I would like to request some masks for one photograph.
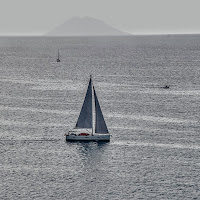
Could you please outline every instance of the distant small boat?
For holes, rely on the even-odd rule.
[[[105,122],[100,106],[94,87],[92,83],[92,79],[90,75],[90,78],[89,83],[84,102],[83,103],[82,108],[75,127],[73,131],[69,131],[67,135],[66,136],[66,141],[110,141],[110,135]],[[93,122],[93,102],[94,100],[94,104],[95,110],[94,108],[95,116],[95,129],[94,131]],[[81,131],[81,129],[83,130],[85,131]]]
[[[59,48],[58,51],[58,55],[57,62],[60,62],[60,59],[59,56],[60,58],[59,53]]]
[[[169,85],[166,85],[161,88],[168,89],[171,87]]]

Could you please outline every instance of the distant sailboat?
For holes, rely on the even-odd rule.
[[[66,140],[69,141],[110,141],[110,135],[107,128],[102,112],[100,106],[92,81],[91,76],[89,82],[89,83],[84,102],[78,119],[75,128],[75,130],[71,131],[70,130],[66,136]],[[93,106],[93,102],[94,100],[95,114],[95,129],[94,131],[93,122],[93,110],[92,112]],[[91,133],[88,133],[88,131],[84,132],[85,133],[76,130],[78,129],[87,130],[87,129],[91,129]]]
[[[58,50],[58,55],[57,62],[60,62],[59,49]]]

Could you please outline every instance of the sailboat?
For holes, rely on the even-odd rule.
[[[59,48],[58,50],[58,55],[57,62],[60,62],[59,53]]]
[[[97,96],[95,90],[94,86],[92,83],[92,79],[90,75],[90,78],[87,90],[85,97],[80,114],[79,115],[76,125],[73,131],[69,131],[67,135],[66,136],[66,141],[110,141],[110,135],[105,122]],[[93,123],[93,108],[94,106],[95,119],[95,123]]]

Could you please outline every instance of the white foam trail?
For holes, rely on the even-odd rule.
[[[55,81],[51,79],[28,79],[30,80],[18,79],[20,78],[16,79],[3,78],[2,77],[0,81],[7,82],[17,83],[28,84],[26,83],[34,84],[49,83],[61,83],[60,82],[63,83],[61,82],[68,83],[73,83],[73,81],[71,80],[67,80],[63,81],[59,80],[59,82],[58,81]]]
[[[54,110],[44,109],[32,108],[28,107],[30,108],[26,107],[28,108],[17,107],[1,106],[0,105],[0,110],[6,110],[17,111],[21,110],[20,111],[32,112],[41,113],[46,113],[59,114],[66,115],[77,114],[77,112],[73,111],[68,111]]]
[[[33,90],[44,90],[42,91],[49,90],[54,90],[58,91],[67,90],[74,90],[79,91],[77,90],[82,90],[83,87],[82,84],[62,83],[54,83],[50,82],[52,83],[48,82],[50,83],[40,83],[39,85],[33,86],[30,88]]]
[[[107,90],[111,90],[115,89],[117,91],[115,92],[126,93],[131,93],[148,94],[152,94],[167,95],[186,96],[200,96],[200,90],[165,90],[161,88],[158,86],[152,86],[152,83],[142,83],[142,86],[140,82],[132,82],[132,85],[128,84],[122,84],[116,83],[118,84],[112,83],[106,83],[100,82],[96,84],[101,88],[106,87],[107,87]],[[152,87],[150,88],[145,88],[150,85]],[[132,88],[137,88],[137,90],[135,89]]]
[[[0,95],[1,98],[13,99],[28,100],[52,100],[52,98],[48,97],[49,98],[45,97],[30,97],[16,96],[2,95]]]
[[[84,87],[82,82],[74,82],[71,80],[66,80],[60,81],[62,80],[56,81],[49,79],[32,79],[28,80],[18,79],[14,79],[2,78],[0,81],[3,82],[17,83],[24,84],[31,84],[34,86],[30,86],[31,89],[36,90],[80,90]]]
[[[100,82],[95,85],[98,85],[100,87],[108,87],[106,88],[115,87],[127,87],[125,88],[130,87],[134,87],[135,85],[122,84],[110,83],[109,83]],[[136,83],[137,85],[137,82]],[[139,83],[138,84],[139,86]]]
[[[162,95],[167,95],[184,96],[188,96],[199,97],[200,95],[200,90],[190,90],[180,91],[176,90],[172,91],[166,90],[165,91],[161,90],[133,90],[133,88],[126,88],[131,86],[130,85],[126,85],[128,86],[122,90],[121,88],[117,90],[116,91],[116,92],[123,93],[128,93],[145,94],[149,94],[153,95],[151,94]]]
[[[196,145],[182,144],[174,143],[176,144],[169,144],[159,143],[155,143],[139,142],[129,142],[131,141],[127,142],[123,141],[119,142],[120,141],[116,142],[113,142],[114,145],[132,146],[138,146],[151,147],[166,148],[175,149],[173,148],[178,149],[187,149],[200,150],[200,146]]]
[[[26,84],[37,84],[37,80],[33,81],[35,80],[29,80],[15,79],[1,78],[1,80],[0,81],[3,82],[17,83]]]
[[[126,130],[141,131],[156,132],[163,132],[174,133],[178,134],[176,133],[184,133],[189,132],[184,130],[180,130],[166,129],[168,128],[164,129],[163,127],[163,129],[146,127],[142,126],[144,127],[135,126],[131,127],[124,126],[126,127],[120,126],[122,127],[118,126],[110,126],[109,129],[120,130]],[[190,133],[194,133],[195,135],[196,131],[190,130]]]
[[[178,90],[164,90],[166,91],[160,90],[151,90],[153,89],[149,90],[149,89],[147,90],[139,91],[135,91],[138,93],[153,94],[159,94],[170,95],[168,94],[172,95],[185,96],[200,96],[200,90],[186,90],[182,91]]]
[[[133,77],[134,78],[136,76],[132,75],[121,75],[117,74],[119,75],[96,75],[99,77]]]
[[[124,118],[136,120],[151,121],[162,123],[197,123],[199,122],[195,120],[181,119],[175,118],[159,117],[150,116],[142,115],[124,115],[120,114],[115,113],[111,114],[108,114],[107,117],[118,118]]]
[[[1,118],[0,123],[0,125],[14,126],[21,127],[67,127],[66,124],[56,123],[46,123],[34,122],[36,123],[32,122],[24,122],[9,120],[2,120]]]

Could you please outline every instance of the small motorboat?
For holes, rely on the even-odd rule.
[[[168,89],[171,87],[169,85],[166,85],[161,88]]]

